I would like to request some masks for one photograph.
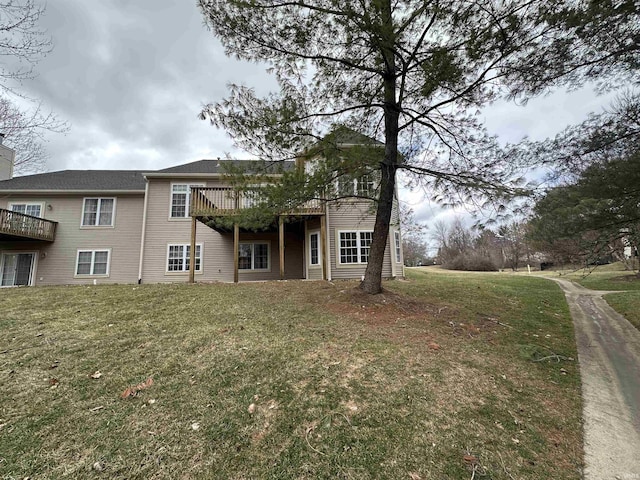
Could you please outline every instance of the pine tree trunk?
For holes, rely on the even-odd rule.
[[[364,278],[360,285],[361,290],[369,294],[377,294],[382,292],[382,273],[385,249],[389,233],[389,227],[395,193],[395,184],[398,161],[399,107],[396,95],[397,84],[394,47],[395,47],[395,34],[393,30],[393,25],[390,0],[383,2],[381,10],[381,16],[386,28],[383,40],[387,47],[382,50],[382,58],[385,65],[384,88],[385,151],[384,159],[381,164],[381,183],[372,242],[370,247],[369,258]]]
[[[382,167],[382,178],[380,192],[372,241],[369,254],[369,259],[365,273],[364,279],[359,286],[363,291],[369,294],[377,294],[382,292],[382,273],[385,249],[388,237],[395,190],[395,176],[397,165],[387,165],[385,157],[385,162]]]

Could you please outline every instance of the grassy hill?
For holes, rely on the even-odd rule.
[[[580,383],[572,326],[564,299],[556,284],[541,279],[500,275],[431,274],[414,270],[407,281],[386,282],[386,293],[372,298],[359,294],[352,282],[277,282],[254,284],[103,286],[4,289],[0,293],[0,478],[108,478],[447,479],[579,479],[582,463]]]

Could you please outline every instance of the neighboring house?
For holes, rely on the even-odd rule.
[[[0,178],[0,286],[105,283],[132,283],[238,281],[286,279],[329,279],[360,278],[365,272],[374,221],[369,204],[355,199],[340,203],[317,201],[279,217],[271,230],[256,232],[241,228],[210,227],[202,222],[233,214],[234,210],[248,206],[250,202],[235,193],[225,181],[224,160],[202,160],[157,171],[127,171],[69,170],[4,179]],[[395,208],[384,260],[383,276],[389,278],[403,276],[403,262],[397,208]],[[195,245],[195,257],[191,259],[191,245]],[[355,189],[364,187],[354,182]],[[194,276],[189,276],[192,263]],[[286,168],[296,168],[293,162]]]

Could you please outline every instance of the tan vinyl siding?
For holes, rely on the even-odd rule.
[[[147,283],[176,282],[188,282],[188,272],[167,273],[167,249],[169,244],[191,244],[191,219],[169,219],[171,196],[171,185],[178,183],[199,183],[208,186],[222,185],[219,181],[176,178],[169,180],[149,178],[147,217],[142,282]],[[202,244],[202,271],[195,273],[195,282],[210,282],[215,281],[232,282],[234,277],[233,244],[233,233],[221,234],[197,221],[196,243]],[[279,279],[278,234],[274,233],[240,233],[240,240],[270,240],[270,272],[239,272],[239,281]],[[285,237],[285,279],[303,279],[303,268],[302,257],[303,239],[298,235],[287,233]]]
[[[402,234],[400,226],[400,212],[397,191],[395,192],[392,210],[389,236],[390,254],[392,265],[392,273],[394,277],[404,277],[404,254],[402,244]],[[400,262],[396,262],[394,235],[394,231],[400,232]]]
[[[0,251],[38,252],[35,285],[93,283],[94,279],[99,283],[134,283],[138,281],[139,254],[142,240],[144,195],[140,194],[50,195],[16,195],[0,198],[0,208],[7,208],[11,202],[41,202],[43,217],[59,222],[55,242],[0,242]],[[191,218],[170,218],[171,200],[171,185],[181,183],[214,186],[224,185],[219,179],[178,178],[149,178],[142,276],[143,283],[184,282],[188,281],[188,272],[167,272],[168,244],[189,245],[191,240]],[[375,217],[367,202],[345,201],[341,205],[329,204],[327,221],[328,271],[333,279],[360,278],[364,273],[366,264],[340,265],[338,261],[338,231],[373,230]],[[196,273],[195,279],[199,282],[223,281],[232,283],[234,275],[233,237],[231,233],[221,234],[198,222],[196,243],[202,246],[201,271]],[[322,279],[322,267],[309,265],[309,231],[320,231],[320,218],[309,218],[305,223],[287,224],[285,238],[285,279],[309,278]],[[116,198],[114,227],[81,227],[83,199],[96,198]],[[279,263],[278,232],[240,233],[240,241],[265,240],[270,242],[270,268],[268,272],[239,271],[239,281],[279,279]],[[110,250],[109,276],[76,276],[76,265],[78,250]],[[387,278],[401,273],[401,265],[394,264],[393,231],[398,222],[398,210],[396,202],[392,215],[393,220],[384,258],[383,277]]]
[[[167,272],[167,252],[169,244],[191,244],[191,218],[170,218],[171,196],[171,185],[182,183],[192,184],[196,183],[211,186],[219,185],[219,182],[210,180],[205,181],[192,178],[159,179],[149,178],[145,241],[142,279],[143,283],[182,282],[188,281],[188,272],[174,273]],[[223,235],[198,222],[197,226],[196,243],[202,244],[202,270],[195,275],[196,281],[233,281],[233,236]]]
[[[240,243],[256,241],[268,241],[270,245],[269,253],[270,257],[270,271],[257,271],[239,270],[239,281],[276,280],[280,279],[279,262],[279,245],[277,232],[270,233],[240,233]],[[302,238],[292,233],[285,233],[285,279],[303,279],[303,274],[302,251],[303,245]]]
[[[39,196],[14,195],[0,199],[0,208],[6,208],[10,203],[31,202],[43,203],[44,207],[41,214],[44,218],[58,222],[55,241],[51,243],[45,242],[0,242],[0,251],[38,251],[39,255],[34,285],[69,284],[82,284],[93,283],[94,279],[99,283],[137,283],[139,252],[141,235],[143,204],[143,193],[139,195],[97,194],[93,195]],[[116,198],[114,227],[81,227],[83,201],[85,197],[94,198]],[[110,250],[109,276],[76,276],[77,251],[80,250]]]
[[[341,205],[329,204],[330,225],[327,237],[329,242],[330,250],[331,273],[332,279],[337,279],[360,278],[365,272],[366,268],[366,264],[362,264],[344,265],[339,263],[339,231],[352,231],[359,230],[372,231],[375,223],[375,213],[372,213],[369,202],[345,201]],[[391,251],[388,240],[385,250],[382,274],[383,278],[391,278],[393,274],[391,267]]]

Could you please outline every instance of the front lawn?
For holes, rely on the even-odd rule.
[[[105,286],[2,289],[0,302],[0,478],[92,478],[367,479],[580,479],[582,456],[580,384],[572,326],[564,298],[556,285],[543,279],[493,275],[431,274],[419,271],[410,273],[409,281],[386,282],[387,293],[371,298],[357,293],[352,282],[279,282],[248,284]]]

